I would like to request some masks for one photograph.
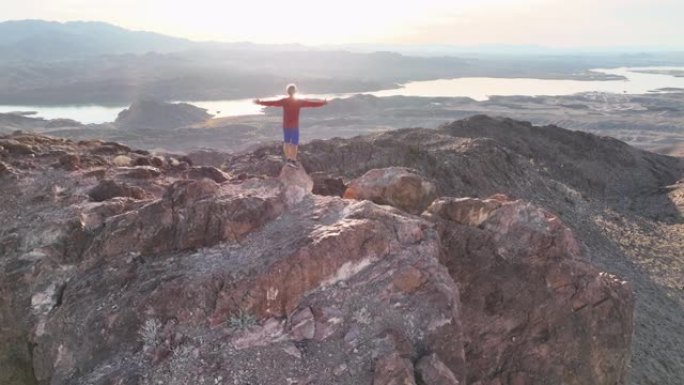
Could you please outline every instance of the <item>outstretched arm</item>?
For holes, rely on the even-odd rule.
[[[326,100],[301,100],[301,107],[320,107],[328,104],[327,98]]]
[[[255,104],[267,107],[283,107],[283,102],[281,98],[281,100],[267,101],[263,101],[259,99],[255,99],[254,102]]]

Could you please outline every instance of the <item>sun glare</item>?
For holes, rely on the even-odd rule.
[[[173,31],[177,34],[203,40],[253,41],[271,43],[291,43],[318,44],[400,40],[408,37],[441,17],[452,15],[465,8],[512,2],[508,0],[462,1],[431,0],[425,1],[420,5],[383,0],[376,1],[354,0],[333,3],[312,0],[286,1],[265,0],[257,2],[242,2],[198,0],[188,7],[188,1],[167,1],[153,0],[144,3],[145,11],[141,14],[127,16],[129,20],[120,20],[129,25],[134,18],[139,23],[152,24],[155,31]]]
[[[486,44],[532,44],[560,47],[634,45],[681,45],[681,29],[680,16],[684,8],[680,0],[573,0],[425,0],[419,1],[373,0],[349,0],[342,2],[327,2],[319,0],[262,0],[258,1],[202,0],[32,0],[8,2],[0,19],[42,19],[58,21],[91,20],[107,22],[129,29],[149,31],[197,40],[209,40],[225,42],[248,41],[256,43],[299,43],[307,45],[361,43],[390,43],[471,45]]]

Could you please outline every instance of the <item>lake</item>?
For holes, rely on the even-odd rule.
[[[485,100],[494,95],[506,96],[513,95],[533,96],[550,95],[568,95],[586,92],[597,92],[637,94],[643,94],[663,88],[684,88],[684,78],[663,74],[652,74],[633,72],[637,70],[684,70],[684,67],[625,67],[610,69],[595,69],[591,71],[624,76],[626,80],[596,81],[564,80],[523,78],[503,78],[471,77],[411,82],[404,84],[401,88],[362,93],[381,97],[402,95],[407,96],[438,97],[469,97],[476,100]],[[113,106],[81,105],[79,106],[0,106],[0,112],[25,111],[37,111],[37,116],[48,119],[61,118],[69,118],[85,123],[101,123],[114,121],[118,113],[128,106]],[[205,109],[219,117],[262,114],[262,107],[252,104],[252,99],[241,99],[237,100],[207,101],[189,101],[187,102]],[[301,97],[329,99],[350,97],[359,93],[329,94],[303,95]]]

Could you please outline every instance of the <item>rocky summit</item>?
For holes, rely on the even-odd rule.
[[[302,148],[302,168],[283,167],[276,147],[264,147],[228,159],[220,169],[179,156],[154,154],[110,142],[69,140],[21,133],[0,137],[0,272],[0,384],[394,384],[411,385],[623,384],[642,379],[668,380],[680,375],[682,302],[677,277],[646,268],[629,250],[630,233],[618,238],[619,229],[675,235],[681,224],[681,185],[676,184],[684,169],[678,159],[641,152],[616,141],[552,127],[540,128],[513,121],[477,117],[433,130],[410,129],[342,140],[314,141]],[[672,270],[681,267],[678,253],[672,253]],[[650,330],[656,316],[661,329]],[[667,371],[655,373],[656,362]]]

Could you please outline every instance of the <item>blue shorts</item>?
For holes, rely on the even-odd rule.
[[[285,129],[283,130],[284,136],[284,142],[287,143],[297,145],[299,144],[299,130],[300,129],[297,128],[293,129]]]

